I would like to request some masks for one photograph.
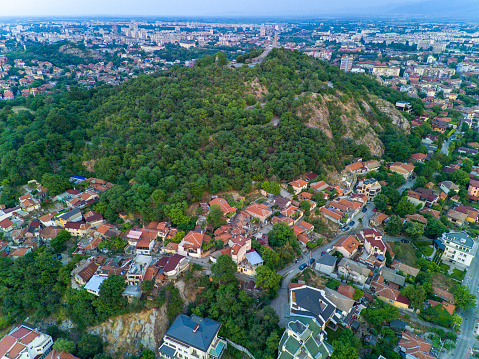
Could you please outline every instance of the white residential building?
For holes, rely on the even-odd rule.
[[[443,233],[441,240],[445,248],[442,257],[443,262],[449,263],[455,266],[463,268],[467,268],[469,266],[477,251],[478,246],[478,242],[472,239],[467,233],[463,232],[451,232],[449,233]]]
[[[53,343],[52,337],[37,331],[24,325],[15,328],[6,335],[0,340],[0,359],[44,359],[45,357],[51,350]]]
[[[203,318],[193,315],[191,317],[181,314],[175,319],[163,338],[163,343],[159,349],[159,354],[160,358],[169,359],[219,359],[222,355],[227,345],[226,341],[218,337],[218,332],[222,324],[209,318]]]

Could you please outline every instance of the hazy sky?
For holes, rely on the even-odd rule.
[[[414,0],[344,0],[340,1],[324,0],[198,0],[12,0],[0,0],[0,16],[34,16],[63,15],[144,15],[157,16],[182,15],[186,16],[231,15],[258,15],[263,16],[268,14],[275,15],[318,15],[339,10],[374,7],[393,3],[399,6]]]

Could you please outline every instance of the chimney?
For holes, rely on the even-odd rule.
[[[193,333],[196,333],[199,327],[199,323],[198,325],[197,323],[193,329]]]

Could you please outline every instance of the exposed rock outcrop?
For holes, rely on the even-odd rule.
[[[333,139],[335,134],[332,128],[332,118],[328,108],[328,102],[332,104],[334,108],[339,110],[340,116],[339,115],[340,125],[336,124],[336,127],[341,127],[341,137],[345,139],[350,139],[359,144],[365,144],[373,155],[380,156],[384,153],[384,146],[380,140],[376,131],[382,131],[380,124],[375,120],[368,119],[366,115],[368,110],[371,110],[369,106],[363,102],[364,111],[352,100],[342,103],[336,96],[324,96],[314,93],[309,98],[305,105],[301,106],[298,111],[297,115],[303,118],[306,126],[320,129],[328,138]]]
[[[166,304],[159,309],[146,310],[139,313],[134,313],[110,319],[102,324],[89,328],[88,332],[94,334],[101,336],[108,344],[106,349],[110,354],[119,353],[125,356],[138,352],[141,344],[146,348],[150,349],[156,352],[160,345],[163,337],[168,328],[168,320],[166,310]]]
[[[379,110],[384,113],[391,118],[392,123],[402,129],[407,133],[410,133],[410,123],[396,107],[391,103],[382,99],[376,98],[374,102]]]

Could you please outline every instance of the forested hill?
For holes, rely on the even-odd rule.
[[[17,116],[5,104],[0,113],[0,156],[1,160],[0,175],[4,185],[17,185],[33,178],[41,180],[44,173],[93,175],[117,184],[99,204],[111,204],[102,211],[109,217],[123,210],[139,212],[146,218],[162,218],[167,204],[199,200],[205,191],[213,193],[231,188],[246,192],[251,191],[252,181],[270,178],[290,180],[308,171],[325,172],[342,168],[341,162],[345,155],[371,157],[370,151],[380,155],[384,148],[378,137],[384,135],[400,137],[402,131],[392,124],[392,119],[378,110],[378,98],[386,99],[393,103],[404,95],[379,85],[376,80],[361,74],[345,74],[337,68],[296,52],[276,49],[270,53],[266,61],[255,67],[228,68],[216,63],[214,56],[203,57],[194,68],[175,67],[168,71],[150,76],[142,76],[116,87],[105,87],[90,91],[74,89],[67,93],[53,97],[29,99],[28,105],[34,112],[21,111]],[[407,130],[410,124],[403,119],[394,121]],[[376,141],[374,149],[368,145],[370,141]]]

